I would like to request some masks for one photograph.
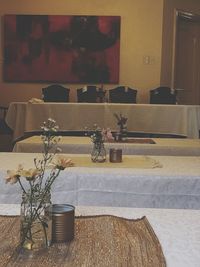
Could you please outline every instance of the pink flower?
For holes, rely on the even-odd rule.
[[[102,136],[103,136],[105,141],[113,140],[114,138],[110,129],[111,128],[106,128],[108,129],[103,129],[102,132]]]

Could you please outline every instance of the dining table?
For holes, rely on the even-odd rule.
[[[92,128],[95,123],[102,128],[109,128],[113,131],[117,131],[118,129],[117,121],[114,115],[115,114],[121,115],[127,118],[127,128],[128,132],[143,133],[170,134],[192,138],[199,138],[200,122],[200,105],[175,105],[153,104],[131,104],[109,103],[78,103],[74,102],[62,103],[35,102],[29,101],[27,102],[12,102],[10,103],[6,117],[6,123],[13,131],[13,140],[14,142],[23,137],[27,133],[41,131],[41,126],[48,118],[52,118],[57,122],[60,131],[65,132],[84,131],[85,127]]]
[[[121,149],[124,155],[162,155],[185,156],[200,156],[200,139],[178,138],[127,138],[121,141],[116,141],[112,139],[105,142],[104,145],[107,155],[109,155],[110,149]],[[94,144],[91,140],[90,136],[59,136],[58,147],[61,149],[62,153],[77,154],[87,154],[91,153]],[[43,149],[43,143],[42,139],[40,135],[35,135],[16,142],[13,148],[13,152],[32,153],[42,153]]]
[[[108,156],[106,162],[98,163],[91,162],[91,154],[63,154],[66,158],[71,159],[74,165],[60,172],[52,187],[52,198],[53,202],[58,203],[68,202],[74,205],[99,206],[126,207],[151,208],[166,208],[189,209],[200,209],[200,156],[163,156],[141,155],[123,155],[122,162],[116,163],[110,162]],[[41,160],[43,155],[39,153],[26,153],[0,152],[0,203],[10,204],[21,202],[21,193],[20,186],[16,184],[12,185],[4,183],[7,175],[7,170],[16,170],[20,163],[25,169],[34,168],[34,159]],[[45,176],[51,171],[47,169]]]
[[[120,221],[126,223],[124,231],[120,240],[117,244],[110,243],[109,240],[113,242],[113,237],[114,231],[108,234],[109,241],[106,244],[104,257],[107,263],[108,264],[103,266],[114,266],[109,264],[109,261],[117,263],[122,255],[125,257],[125,261],[131,260],[130,258],[130,254],[135,247],[134,243],[131,244],[131,231],[128,227],[128,223],[134,223],[136,219],[139,220],[145,216],[154,232],[160,244],[166,263],[166,265],[155,265],[153,266],[182,267],[199,267],[200,257],[199,249],[200,250],[200,210],[170,209],[160,209],[138,208],[87,206],[75,206],[75,213],[76,219],[92,217],[92,219],[100,220],[104,216],[114,216],[113,219],[117,219],[119,225]],[[101,265],[102,259],[101,255],[104,250],[104,247],[100,247],[102,236],[101,234],[91,242],[90,235],[85,231],[89,231],[86,224],[80,233],[80,230],[75,233],[75,239],[68,245],[63,243],[59,244],[52,244],[56,247],[57,255],[48,252],[48,257],[43,258],[43,264],[48,261],[51,267],[55,261],[61,266],[73,266],[67,264],[71,259],[69,252],[65,258],[61,258],[61,250],[66,246],[72,246],[75,251],[74,243],[83,240],[83,246],[80,247],[81,251],[84,256],[82,262],[86,266],[94,266],[91,262],[94,258],[96,261],[94,265],[100,267]],[[14,224],[10,224],[5,226],[2,222],[0,225],[0,233],[1,245],[5,244],[2,251],[0,258],[8,253],[13,246],[13,242],[18,242],[14,238],[11,246],[7,246],[11,240],[9,240],[10,234],[7,232],[7,236],[4,240],[2,236],[7,226],[14,234],[16,232],[16,228],[13,229]],[[0,219],[10,218],[10,216],[20,216],[20,204],[0,204]],[[96,228],[96,232],[100,233],[104,231],[104,229],[98,224],[92,228]],[[118,255],[110,253],[110,246],[115,247]],[[29,265],[34,264],[34,255],[28,259]],[[1,261],[11,261],[13,257],[3,257]],[[132,230],[135,236],[137,234],[136,229],[133,224]],[[130,244],[128,252],[127,252],[125,244]],[[24,266],[25,259],[22,260],[20,266]],[[130,232],[123,236],[125,229]],[[111,224],[108,223],[108,228],[111,229]],[[126,266],[134,266],[127,263]],[[144,266],[152,266],[150,263]],[[48,250],[52,251],[51,246]],[[90,244],[87,243],[90,238]],[[144,239],[145,235],[141,237]],[[64,203],[69,203],[65,201]]]

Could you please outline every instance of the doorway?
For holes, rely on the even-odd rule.
[[[174,74],[174,78],[173,87],[177,89],[178,97],[178,104],[185,104],[200,105],[200,16],[191,13],[183,12],[178,11],[176,15],[176,30],[175,51]]]

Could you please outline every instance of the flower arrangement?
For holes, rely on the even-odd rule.
[[[85,131],[86,129],[86,135],[89,136],[90,136],[91,140],[94,144],[103,143],[106,141],[112,140],[113,138],[112,132],[111,132],[110,128],[102,129],[96,124],[94,124],[92,129],[88,129],[86,126]]]
[[[128,118],[127,118],[120,113],[119,115],[116,113],[114,113],[114,115],[117,120],[117,124],[119,127],[119,132],[122,133],[127,131],[127,122]]]
[[[37,247],[43,245],[37,243],[38,239],[44,241],[44,246],[49,246],[51,239],[51,228],[49,223],[48,225],[48,217],[50,216],[51,200],[51,186],[62,170],[73,165],[72,160],[57,154],[61,151],[57,145],[60,139],[61,138],[54,136],[58,129],[55,120],[49,118],[41,127],[42,131],[42,135],[41,138],[43,142],[43,148],[42,159],[34,158],[34,168],[25,169],[20,163],[17,170],[8,170],[7,172],[6,183],[14,184],[18,183],[22,190],[21,219],[21,238],[20,242],[22,247],[29,249],[39,248]],[[49,151],[55,151],[52,153]]]
[[[107,101],[106,100],[106,92],[103,87],[103,83],[101,86],[101,87],[98,88],[97,93],[97,97],[96,101],[100,103]]]
[[[111,131],[109,128],[105,129],[102,129],[96,124],[95,123],[92,130],[88,130],[86,127],[86,135],[89,136],[90,136],[91,140],[93,143],[94,144],[93,149],[91,153],[91,158],[93,162],[104,162],[106,159],[106,151],[104,146],[104,142],[107,141],[112,140],[113,138]]]

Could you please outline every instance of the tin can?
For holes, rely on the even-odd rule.
[[[75,211],[75,207],[71,205],[65,204],[55,204],[53,205],[52,206],[52,242],[67,242],[73,240],[74,236],[74,227]]]
[[[122,149],[110,149],[109,158],[110,162],[114,163],[118,163],[122,162]]]

